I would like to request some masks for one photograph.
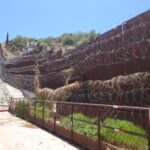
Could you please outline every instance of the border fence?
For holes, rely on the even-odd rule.
[[[27,120],[32,123],[37,125],[66,139],[78,145],[83,149],[98,150],[104,150],[108,148],[112,150],[118,150],[122,148],[125,149],[150,150],[150,108],[142,107],[121,106],[115,105],[110,105],[82,103],[67,102],[49,101],[30,99],[12,99],[10,105],[10,112],[17,115],[17,116]],[[129,125],[134,125],[142,130],[140,131],[136,130],[125,129],[123,125],[127,123]],[[131,139],[134,140],[135,144],[128,146],[125,142]],[[119,141],[124,143],[118,143],[115,140],[116,136],[120,137]],[[115,123],[120,122],[121,125],[119,126]]]

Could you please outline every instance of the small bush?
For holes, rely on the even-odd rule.
[[[54,90],[46,88],[42,89],[37,88],[36,95],[37,93],[37,99],[42,100],[52,100],[54,96]]]
[[[19,101],[15,103],[15,114],[18,116],[23,117],[27,116],[30,111],[30,114],[33,118],[35,113],[36,117],[37,118],[42,119],[43,115],[43,107],[42,103],[36,103],[36,112],[34,112],[34,103],[35,102],[31,103],[30,110],[29,109],[29,105],[28,101]],[[52,115],[52,111],[51,107],[47,104],[45,104],[44,113],[44,119],[45,121],[49,120],[49,119]]]
[[[107,128],[102,128],[101,130],[101,134],[104,140],[109,142],[113,144],[121,146],[122,144],[125,147],[129,147],[133,149],[135,148],[138,149],[145,150],[147,146],[147,140],[141,137],[139,137],[127,134],[117,132]],[[111,119],[109,118],[105,120],[104,123],[105,126],[109,126],[114,128],[121,129],[127,131],[134,132],[132,133],[146,134],[145,130],[144,130],[140,127],[135,125],[134,123],[127,121],[116,119],[118,120]]]
[[[141,137],[139,137],[127,134],[121,133],[119,133],[113,130],[107,128],[101,127],[100,133],[103,140],[108,142],[109,143],[130,149],[145,150],[147,149],[147,140]],[[85,120],[86,121],[93,122],[97,122],[97,119],[95,118],[91,118],[82,114],[78,113],[74,113],[76,114],[73,114],[74,122],[73,121],[74,126],[73,130],[79,134],[85,135],[95,140],[97,139],[97,126],[76,120],[75,119]],[[140,127],[136,126],[134,123],[127,121],[121,120],[117,120],[108,118],[101,124],[105,124],[103,125],[124,130],[141,134],[146,134],[144,130]],[[68,129],[71,127],[71,123],[70,116],[68,117],[66,117],[60,120],[60,125],[61,125],[67,129]]]
[[[29,109],[28,108],[28,102],[23,100],[21,100],[16,102],[15,103],[15,114],[21,117],[25,117],[22,115],[28,114]]]

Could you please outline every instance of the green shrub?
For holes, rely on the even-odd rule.
[[[87,123],[79,121],[80,120],[74,120],[74,131],[78,133],[80,133],[86,135],[90,137],[96,137],[96,132],[92,132],[94,131],[93,130],[95,131],[96,127],[97,126],[92,126],[87,124]],[[91,118],[79,113],[75,113],[74,115],[73,113],[73,118],[76,119],[78,119],[92,122],[96,122],[96,119],[95,118]],[[66,117],[61,120],[60,121],[60,125],[61,125],[66,128],[68,129],[71,128],[71,118],[70,118],[71,116],[67,117]]]
[[[15,102],[15,114],[21,117],[25,117],[22,115],[28,114],[29,109],[28,108],[28,102],[24,100],[20,100],[20,101]]]
[[[113,144],[118,145],[124,145],[126,147],[142,149],[142,150],[146,149],[148,142],[147,144],[147,140],[141,137],[139,137],[131,135],[118,132],[112,130],[107,128],[102,128],[101,130],[101,134],[104,140],[105,140]],[[145,130],[144,130],[140,127],[131,122],[117,119],[118,120],[111,119],[109,118],[105,120],[104,123],[105,126],[109,126],[115,128],[124,130],[129,131],[134,133],[145,134],[146,134]]]
[[[36,111],[35,115],[36,113],[36,118],[42,119],[43,117],[43,104],[41,103],[36,103]],[[44,109],[44,119],[45,121],[49,120],[50,117],[52,117],[52,110],[49,106],[45,104]],[[31,115],[34,116],[34,106],[32,106],[31,109]]]
[[[21,117],[25,117],[23,116],[28,115],[29,111],[29,105],[28,101],[21,101],[21,100],[15,103],[15,114]],[[43,115],[43,107],[42,103],[36,103],[36,112],[34,112],[34,103],[35,102],[31,103],[30,110],[30,114],[33,118],[35,113],[36,117],[37,118],[42,119]],[[47,104],[45,104],[44,113],[44,119],[45,121],[49,120],[50,117],[52,117],[52,111],[51,107]]]
[[[103,140],[108,142],[109,143],[123,147],[134,149],[143,150],[147,149],[147,140],[141,137],[139,137],[127,134],[117,132],[113,130],[107,128],[101,127],[100,133]],[[95,140],[97,139],[97,126],[76,120],[75,119],[85,120],[91,122],[97,122],[97,119],[95,118],[91,118],[82,114],[78,113],[74,113],[76,114],[73,114],[74,121],[73,123],[74,127],[73,130],[79,134],[85,135]],[[141,134],[146,134],[144,130],[140,127],[131,122],[122,120],[118,120],[107,118],[102,124],[106,126],[109,126],[115,128],[124,130]],[[70,116],[68,117],[66,117],[60,120],[60,125],[68,129],[71,127],[71,123]]]

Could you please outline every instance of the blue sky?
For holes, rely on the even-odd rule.
[[[52,36],[56,37],[59,36],[63,33],[73,32],[80,31],[87,32],[94,29],[98,32],[102,33],[108,30],[137,15],[145,11],[150,9],[150,0],[0,0],[0,41],[4,41],[6,37],[6,32],[8,31],[11,39],[17,35],[21,35],[29,37],[34,37],[36,38]]]

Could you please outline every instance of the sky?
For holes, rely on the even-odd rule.
[[[64,33],[73,33],[79,31],[88,32],[94,29],[101,34],[117,26],[123,22],[145,11],[150,9],[150,0],[0,0],[0,42],[5,41],[6,37],[6,33],[9,32],[10,38],[14,38],[16,35],[20,35],[28,37],[39,38],[44,38],[50,36],[57,37]]]

